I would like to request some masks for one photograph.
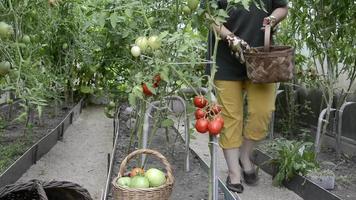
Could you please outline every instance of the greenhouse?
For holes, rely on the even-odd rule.
[[[356,200],[356,2],[350,0],[90,0],[0,0],[0,200],[219,200]]]

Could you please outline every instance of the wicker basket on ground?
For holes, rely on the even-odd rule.
[[[172,191],[174,182],[174,178],[172,172],[172,167],[164,156],[160,153],[156,151],[148,149],[139,149],[129,154],[123,161],[120,166],[118,177],[115,178],[112,183],[113,185],[113,198],[116,200],[167,200],[170,198]],[[139,189],[123,187],[117,184],[117,180],[124,175],[127,164],[130,160],[136,156],[141,154],[149,154],[154,156],[158,158],[165,166],[167,173],[167,179],[165,184],[161,186],[151,188]]]
[[[295,52],[293,47],[287,46],[270,46],[271,34],[271,28],[268,24],[265,29],[264,47],[251,48],[251,49],[244,52],[244,57],[246,62],[247,72],[248,78],[254,83],[268,83],[285,82],[290,80],[293,78],[295,62]]]
[[[77,184],[65,181],[57,181],[45,182],[37,180],[33,180],[23,183],[8,185],[0,189],[0,199],[3,200],[54,200],[92,200],[92,199],[88,191],[84,188]]]

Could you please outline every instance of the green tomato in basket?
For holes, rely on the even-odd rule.
[[[129,187],[131,183],[131,178],[129,177],[122,177],[118,179],[117,182],[118,185],[124,187]]]
[[[146,177],[138,175],[139,176],[135,176],[131,179],[130,188],[149,188],[150,185],[148,179]]]
[[[151,168],[145,172],[145,176],[148,180],[150,185],[150,187],[158,187],[165,184],[166,182],[166,178],[165,173],[160,170],[159,170],[155,168]]]

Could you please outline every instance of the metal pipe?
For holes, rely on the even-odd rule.
[[[195,91],[202,94],[203,95],[207,94],[208,93],[208,89],[203,87],[198,87],[200,88],[193,88],[195,89],[189,88],[185,88],[180,90],[181,93],[188,94],[194,94],[195,92]]]
[[[146,149],[147,148],[148,140],[149,124],[150,114],[154,106],[158,106],[160,102],[161,101],[153,101],[155,102],[151,102],[146,110],[144,118],[143,130],[142,137],[142,149]],[[146,154],[142,154],[141,159],[141,166],[144,166],[145,160],[146,158]]]
[[[345,102],[340,108],[340,110],[338,112],[338,130],[336,134],[336,147],[337,157],[340,157],[341,153],[341,144],[342,128],[342,122],[343,112],[347,106],[351,105],[356,103],[356,102]]]
[[[324,117],[328,109],[326,108],[324,109],[323,109],[319,115],[318,121],[318,125],[317,130],[315,142],[315,152],[318,153],[319,153],[320,149],[320,145],[321,129],[324,121],[325,122],[327,121],[323,119],[325,118]],[[336,111],[336,109],[332,108],[331,107],[330,111]]]
[[[217,145],[218,147],[217,141],[217,137],[215,136],[209,136],[210,144],[211,145],[210,152],[211,156],[210,165],[210,170],[211,180],[212,186],[211,184],[212,190],[212,200],[218,200],[218,185],[217,166]]]

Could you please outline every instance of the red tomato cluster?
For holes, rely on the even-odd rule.
[[[146,83],[142,83],[142,85],[143,93],[147,96],[152,96],[153,94],[148,87]],[[158,74],[154,76],[153,81],[153,88],[157,88],[158,87],[161,80],[161,78],[159,74]]]
[[[221,110],[221,106],[217,104],[212,104],[210,105],[207,99],[203,96],[195,96],[194,99],[194,104],[197,108],[195,112],[195,116],[196,120],[195,126],[196,130],[200,133],[205,133],[209,131],[210,136],[211,135],[218,135],[221,131],[224,125],[224,121],[221,115],[220,116]]]

